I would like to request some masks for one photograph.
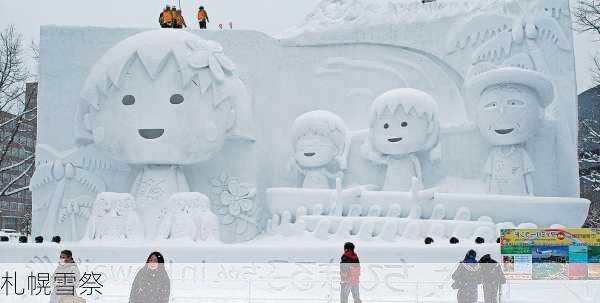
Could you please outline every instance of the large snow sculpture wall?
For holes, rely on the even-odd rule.
[[[434,168],[423,162],[423,187],[436,186],[452,193],[483,193],[482,168],[493,146],[481,136],[476,124],[477,105],[466,98],[464,87],[475,66],[482,63],[536,70],[553,83],[556,97],[543,112],[545,116],[534,135],[523,144],[536,169],[532,174],[536,196],[575,197],[579,195],[576,150],[577,128],[575,76],[569,13],[568,0],[510,1],[469,1],[453,0],[427,5],[415,0],[395,10],[396,14],[409,14],[412,18],[368,18],[375,8],[359,21],[339,24],[328,19],[316,25],[310,22],[296,29],[290,38],[279,40],[252,31],[191,31],[193,35],[218,42],[226,54],[236,65],[236,72],[248,91],[253,103],[254,123],[253,140],[233,140],[225,142],[221,151],[205,162],[189,163],[181,168],[191,191],[203,193],[210,198],[213,211],[220,219],[223,240],[230,242],[248,239],[255,233],[248,228],[263,228],[270,214],[264,203],[266,188],[284,186],[301,187],[297,177],[290,176],[287,164],[294,151],[291,143],[294,119],[309,111],[324,110],[334,113],[343,120],[348,130],[349,145],[342,186],[373,184],[382,187],[386,172],[361,155],[361,146],[368,136],[370,107],[376,97],[392,89],[411,88],[426,92],[438,103],[440,160]],[[62,167],[77,167],[64,178],[55,174],[32,183],[34,203],[34,229],[40,231],[46,220],[49,205],[56,209],[79,200],[82,207],[91,210],[96,192],[129,192],[142,167],[117,161],[95,148],[75,149],[76,111],[84,81],[101,56],[119,42],[145,30],[138,29],[80,28],[47,26],[41,29],[41,45],[38,143],[46,146],[37,153],[38,169],[62,171]],[[69,230],[85,223],[84,216],[71,215],[59,223],[57,230]],[[84,180],[72,176],[73,171],[78,176],[91,175]],[[84,236],[74,231],[73,239]],[[257,214],[258,220],[245,220]],[[318,11],[311,16],[321,16]]]

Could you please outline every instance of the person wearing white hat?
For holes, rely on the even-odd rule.
[[[538,72],[516,67],[502,67],[485,71],[472,77],[467,81],[465,89],[468,98],[476,108],[478,127],[482,136],[493,146],[485,164],[483,170],[486,176],[487,191],[492,194],[513,195],[534,195],[534,187],[532,175],[535,169],[532,161],[524,147],[525,143],[535,134],[544,116],[544,109],[554,100],[554,85],[544,75]]]

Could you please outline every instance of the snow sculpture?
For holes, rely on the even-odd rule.
[[[210,240],[210,241],[218,239],[218,218],[210,210],[210,201],[205,195],[198,193],[179,193],[171,196],[167,205],[162,211],[163,217],[161,215],[158,236],[163,239],[184,239],[196,241],[198,240],[205,241]]]
[[[493,146],[483,169],[486,176],[487,189],[489,193],[509,195],[534,195],[534,187],[532,175],[535,168],[527,152],[524,148],[524,144],[535,134],[544,115],[544,108],[554,100],[554,86],[544,75],[535,71],[512,67],[504,67],[488,70],[473,76],[466,84],[467,97],[475,102],[477,109],[477,125],[482,136]]]
[[[292,170],[299,172],[303,176],[302,185],[303,188],[322,188],[327,189],[331,188],[330,181],[343,176],[342,172],[346,167],[346,159],[350,145],[347,133],[347,128],[343,120],[335,114],[328,111],[320,110],[305,113],[297,118],[292,125],[292,143],[294,155],[290,165]]]
[[[242,138],[251,139],[250,114],[250,100],[243,83],[234,73],[235,67],[232,61],[223,54],[223,49],[218,43],[202,39],[193,34],[183,31],[158,30],[145,32],[130,37],[114,46],[95,64],[85,83],[81,93],[82,101],[79,105],[77,142],[83,145],[93,145],[118,160],[141,167],[131,191],[137,201],[140,214],[145,224],[147,238],[155,238],[160,209],[173,193],[189,192],[189,185],[182,171],[182,166],[204,161],[212,157],[220,151],[227,138]]]
[[[40,144],[37,148],[39,160],[36,164],[36,170],[31,180],[30,186],[32,191],[39,192],[49,192],[48,198],[43,200],[43,203],[36,203],[33,208],[34,216],[34,233],[49,238],[59,234],[66,240],[79,240],[84,236],[86,228],[96,194],[105,190],[105,182],[97,175],[91,171],[95,168],[90,161],[86,161],[82,149],[75,148],[65,151],[59,151],[48,145]]]
[[[228,243],[250,240],[258,234],[258,219],[261,210],[256,202],[256,188],[249,183],[241,182],[238,178],[230,177],[223,173],[218,177],[212,179],[213,209],[215,213],[219,216],[221,241]]]
[[[422,178],[421,163],[418,156],[421,153],[430,153],[437,147],[440,130],[438,118],[438,107],[436,102],[428,93],[414,89],[402,88],[389,91],[376,98],[371,107],[369,134],[362,147],[363,156],[377,164],[388,166],[383,187],[383,191],[408,191],[413,186],[413,178],[417,178],[418,182],[422,185]]]
[[[103,192],[105,193],[99,193],[95,202],[92,214],[87,230],[88,239],[119,240],[142,240],[144,235],[144,226],[136,211],[136,202],[133,196],[128,194]]]

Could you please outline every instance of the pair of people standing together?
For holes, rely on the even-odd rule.
[[[489,303],[498,303],[501,295],[501,285],[506,283],[506,279],[500,265],[488,254],[482,256],[478,262],[476,259],[476,252],[473,250],[469,250],[463,261],[459,263],[458,267],[452,275],[453,282],[452,288],[457,290],[457,297],[458,303],[475,303],[478,299],[478,285],[482,283],[484,292],[484,302]]]

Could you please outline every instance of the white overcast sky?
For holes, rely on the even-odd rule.
[[[0,30],[12,23],[23,33],[25,41],[37,41],[39,37],[39,29],[40,25],[52,24],[56,25],[101,26],[151,28],[156,26],[158,15],[162,7],[167,4],[178,4],[179,0],[0,0]],[[206,7],[212,22],[209,26],[215,29],[218,23],[226,24],[231,21],[236,29],[251,29],[261,31],[273,35],[301,22],[304,16],[314,8],[320,0],[180,0],[188,25],[195,26],[195,11],[200,4]],[[600,44],[592,44],[590,36],[576,35],[575,41],[578,81],[578,91],[582,92],[591,86],[590,75],[591,55],[600,49]],[[577,0],[571,0],[572,4],[576,4]]]

